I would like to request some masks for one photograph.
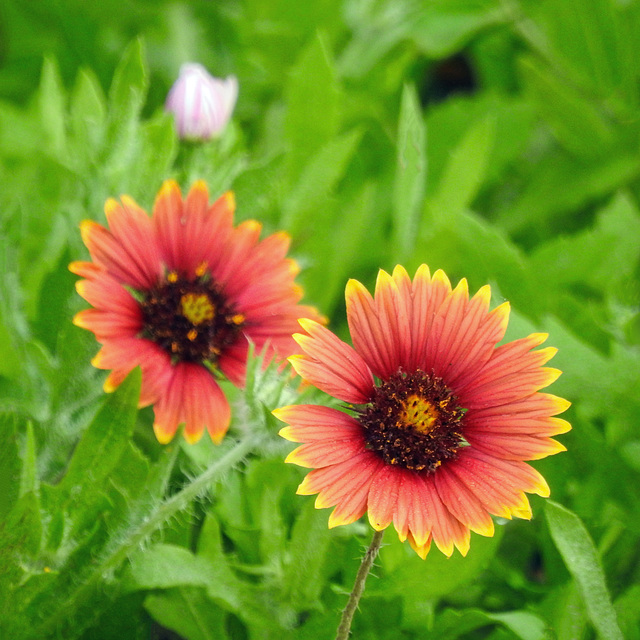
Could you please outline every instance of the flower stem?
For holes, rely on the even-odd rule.
[[[346,606],[343,611],[341,620],[337,631],[336,640],[347,640],[349,636],[352,620],[360,599],[365,587],[365,582],[381,546],[384,530],[379,531],[375,531],[369,547],[365,553],[357,573],[353,588]]]

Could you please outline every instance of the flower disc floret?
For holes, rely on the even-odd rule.
[[[357,421],[362,425],[367,448],[375,452],[388,464],[416,471],[432,472],[446,460],[454,459],[464,442],[462,434],[464,410],[458,405],[457,399],[444,384],[441,378],[417,370],[409,374],[400,370],[374,388],[371,402],[358,412]]]
[[[216,287],[208,273],[194,279],[185,279],[174,272],[170,272],[164,281],[148,291],[142,292],[140,305],[143,318],[143,328],[141,335],[157,344],[171,356],[173,362],[191,362],[206,363],[215,367],[220,357],[225,350],[236,342],[243,328],[244,316],[239,314]]]

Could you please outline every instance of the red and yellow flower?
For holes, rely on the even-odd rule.
[[[317,494],[316,508],[335,507],[329,518],[329,527],[351,523],[366,513],[373,528],[380,531],[393,523],[401,540],[407,539],[420,556],[425,558],[432,541],[448,556],[456,546],[464,556],[470,545],[470,530],[489,537],[495,532],[491,516],[531,518],[531,510],[526,492],[549,496],[549,487],[539,472],[525,462],[563,451],[566,447],[550,437],[570,430],[569,422],[554,416],[566,410],[570,402],[539,390],[556,380],[561,371],[543,366],[557,351],[550,347],[537,349],[548,337],[539,333],[499,346],[507,326],[509,307],[507,302],[490,311],[490,286],[484,286],[470,299],[465,279],[453,288],[443,271],[433,273],[423,264],[412,279],[400,265],[390,274],[380,271],[373,297],[361,283],[351,279],[346,288],[347,316],[353,348],[312,319],[299,321],[306,333],[294,335],[304,354],[289,357],[295,370],[308,382],[347,404],[347,410],[313,405],[293,405],[275,410],[275,415],[289,425],[279,432],[285,438],[302,444],[287,457],[287,461],[312,469],[298,489],[298,494]]]
[[[128,196],[106,201],[105,210],[109,229],[89,219],[81,224],[81,234],[93,261],[71,263],[70,270],[84,279],[77,282],[77,292],[93,306],[76,314],[74,324],[92,331],[102,346],[92,363],[98,368],[111,370],[103,388],[112,392],[135,366],[142,367],[140,406],[154,405],[154,430],[160,443],[169,442],[182,422],[187,441],[197,442],[206,427],[215,443],[222,439],[230,423],[230,406],[216,379],[222,374],[237,386],[243,386],[250,341],[269,358],[283,359],[299,350],[291,336],[301,318],[319,318],[314,309],[298,304],[303,292],[293,281],[298,271],[296,263],[286,257],[290,238],[284,233],[276,233],[260,241],[261,225],[253,219],[233,226],[234,198],[230,191],[210,205],[206,183],[197,181],[184,200],[176,181],[166,181],[157,196],[151,217]]]

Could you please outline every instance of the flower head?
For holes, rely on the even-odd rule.
[[[109,229],[91,220],[81,223],[82,236],[93,262],[73,262],[69,270],[83,278],[77,284],[77,291],[94,307],[77,313],[74,323],[93,332],[102,347],[92,362],[98,368],[112,370],[105,382],[105,391],[113,391],[135,366],[142,367],[141,406],[154,405],[155,416],[154,429],[159,442],[170,442],[181,422],[185,424],[184,435],[189,442],[197,442],[206,427],[215,443],[221,441],[230,423],[230,407],[216,379],[221,373],[237,386],[243,386],[249,342],[269,357],[284,358],[299,350],[291,336],[301,317],[318,318],[316,310],[298,304],[302,290],[294,282],[298,265],[286,257],[290,237],[279,232],[260,241],[261,225],[252,219],[233,227],[234,199],[230,191],[211,204],[205,182],[196,181],[184,201],[176,181],[165,182],[156,199],[151,218],[129,196],[107,200],[105,208]]]
[[[302,444],[286,460],[312,469],[298,489],[298,494],[317,494],[316,508],[335,506],[328,526],[351,523],[366,513],[373,528],[380,531],[393,522],[401,540],[407,540],[424,559],[432,542],[448,556],[456,546],[464,555],[468,551],[471,530],[490,537],[495,530],[491,516],[531,518],[527,492],[548,496],[549,488],[543,477],[524,461],[539,459],[566,449],[550,437],[570,430],[570,424],[554,416],[569,408],[569,401],[538,391],[552,383],[561,372],[543,366],[557,351],[553,348],[536,349],[548,336],[538,333],[497,347],[506,330],[509,310],[508,302],[489,312],[490,290],[486,285],[470,298],[465,279],[454,288],[441,270],[432,275],[423,264],[412,279],[400,265],[390,275],[381,270],[373,297],[360,282],[350,280],[346,289],[347,316],[354,348],[311,319],[299,321],[307,333],[294,335],[304,353],[289,357],[295,370],[307,381],[347,404],[347,410],[311,405],[294,405],[275,410],[275,415],[290,425],[280,430],[283,437]]]
[[[165,106],[166,110],[174,114],[179,137],[187,140],[198,141],[206,140],[221,133],[229,121],[235,106],[238,94],[238,83],[235,76],[230,76],[223,80],[211,76],[202,65],[195,63],[186,63],[181,67],[179,76],[168,94]]]

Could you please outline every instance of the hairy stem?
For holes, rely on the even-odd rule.
[[[115,570],[152,534],[179,512],[184,509],[215,480],[231,469],[242,460],[262,442],[260,436],[252,435],[240,441],[230,450],[182,489],[160,505],[149,517],[128,530],[115,547],[113,547],[99,559],[97,564],[84,581],[71,593],[66,601],[60,605],[56,614],[47,618],[38,631],[42,634],[38,637],[46,637],[55,632],[61,622],[86,601],[105,577]]]
[[[341,620],[337,631],[336,640],[347,640],[349,636],[352,620],[360,599],[365,587],[365,582],[381,546],[384,530],[375,532],[369,547],[365,553],[355,579],[354,586],[346,606],[343,611]]]

